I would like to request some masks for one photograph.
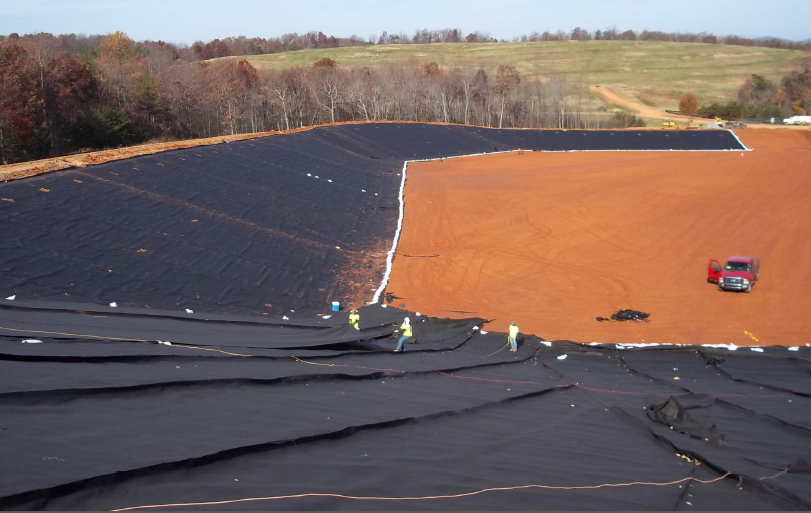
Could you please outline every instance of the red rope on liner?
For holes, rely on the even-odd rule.
[[[511,491],[528,489],[565,490],[586,490],[615,487],[644,486],[670,486],[690,481],[705,484],[710,484],[720,481],[729,476],[729,471],[720,477],[710,480],[701,480],[693,477],[689,477],[674,481],[661,483],[653,482],[607,483],[598,485],[566,486],[554,486],[533,484],[505,487],[488,488],[475,491],[457,494],[414,497],[389,497],[357,496],[329,493],[308,493],[277,496],[246,498],[217,501],[136,506],[117,509],[111,511],[128,511],[132,510],[177,507],[202,506],[230,504],[245,502],[250,502],[315,497],[322,497],[366,501],[413,501],[462,498],[498,491]]]

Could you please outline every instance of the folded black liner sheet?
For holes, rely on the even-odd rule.
[[[615,348],[518,335],[519,352],[509,352],[506,334],[492,331],[484,319],[434,319],[379,304],[360,309],[361,331],[348,326],[346,311],[328,317],[302,316],[292,319],[192,314],[155,310],[91,308],[79,304],[5,301],[0,316],[0,509],[112,509],[156,505],[174,509],[601,509],[624,510],[685,509],[808,509],[811,505],[811,369],[807,348],[768,347],[763,353],[699,347]],[[415,331],[405,353],[392,353],[403,317],[410,316]],[[173,505],[247,498],[259,500],[188,506]]]

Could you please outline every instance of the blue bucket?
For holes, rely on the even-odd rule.
[[[332,311],[336,312],[339,311],[340,308],[339,303],[338,301],[333,301],[332,304]]]

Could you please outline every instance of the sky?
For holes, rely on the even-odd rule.
[[[0,34],[48,32],[52,33],[105,34],[120,30],[136,40],[158,40],[186,44],[230,36],[273,37],[289,32],[304,33],[317,29],[329,35],[348,37],[353,34],[365,39],[383,32],[412,34],[418,29],[460,28],[464,34],[478,30],[500,39],[509,39],[536,31],[569,31],[576,26],[592,31],[609,28],[674,32],[709,32],[719,35],[734,34],[753,38],[767,36],[796,40],[811,39],[811,0],[439,0],[69,0],[0,0]]]

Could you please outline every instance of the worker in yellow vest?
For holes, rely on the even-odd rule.
[[[350,314],[349,317],[349,324],[357,330],[359,330],[359,321],[360,317],[358,311],[355,309],[353,309]]]
[[[510,352],[517,352],[517,337],[519,330],[517,326],[515,321],[513,321],[509,328],[509,335],[508,340],[511,346]]]
[[[404,345],[407,340],[413,336],[413,327],[410,323],[409,317],[405,317],[403,323],[400,327],[400,330],[402,330],[402,334],[398,342],[397,348],[393,352],[405,352],[405,348]],[[394,332],[397,333],[397,331]]]

